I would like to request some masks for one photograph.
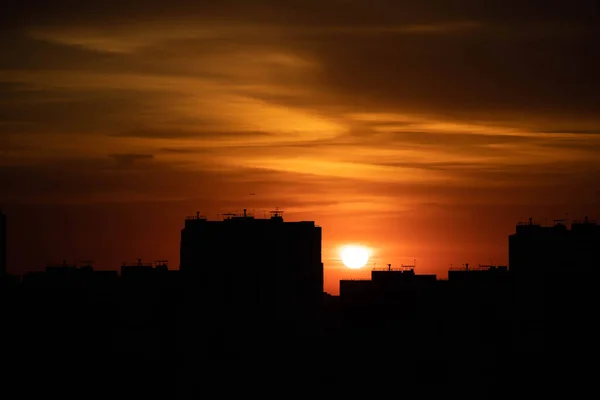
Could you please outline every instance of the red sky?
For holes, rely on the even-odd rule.
[[[179,233],[185,217],[198,211],[216,218],[217,213],[248,209],[258,214],[279,206],[286,220],[310,219],[323,227],[325,290],[337,294],[340,277],[368,277],[368,269],[353,272],[340,266],[337,246],[354,241],[374,248],[374,263],[399,265],[417,260],[417,272],[445,275],[450,264],[507,263],[507,237],[520,219],[600,218],[600,69],[598,7],[594,2],[522,1],[517,8],[505,1],[435,1],[424,3],[415,1],[264,1],[222,1],[208,7],[189,2],[87,2],[78,8],[69,2],[14,1],[2,17],[0,76],[0,203],[9,217],[9,269],[14,273],[43,268],[46,262],[94,260],[96,268],[117,269],[123,260],[168,259],[175,268],[178,264]]]

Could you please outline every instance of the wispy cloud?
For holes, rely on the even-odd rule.
[[[183,139],[187,138],[191,139],[198,138],[221,138],[226,137],[240,139],[255,137],[270,136],[270,134],[266,132],[256,131],[228,131],[230,130],[216,131],[188,130],[174,129],[136,129],[128,131],[121,132],[111,135],[115,137],[134,138],[165,139]]]
[[[118,167],[130,167],[138,163],[151,160],[155,157],[151,154],[112,154],[111,156],[117,163]]]

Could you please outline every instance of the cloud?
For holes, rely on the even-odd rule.
[[[323,66],[320,83],[327,86],[330,93],[337,93],[340,98],[354,99],[356,107],[368,110],[402,110],[409,113],[428,113],[450,115],[458,119],[483,118],[491,114],[507,119],[520,119],[527,120],[543,115],[550,119],[571,118],[575,115],[594,120],[598,110],[598,92],[592,89],[600,84],[598,75],[593,71],[599,66],[589,58],[585,49],[590,47],[597,36],[530,39],[526,37],[506,38],[490,30],[469,36],[416,36],[409,39],[387,36],[377,38],[357,37],[351,42],[344,42],[341,37],[314,44],[312,50]]]
[[[349,111],[358,108],[372,112],[385,110],[449,115],[458,119],[480,118],[491,114],[506,119],[546,118],[546,128],[560,118],[596,119],[598,99],[596,65],[586,49],[594,44],[599,31],[586,16],[586,7],[558,6],[551,2],[535,12],[538,2],[523,2],[517,14],[507,3],[493,2],[483,7],[469,0],[458,6],[439,0],[435,6],[425,7],[415,2],[380,7],[366,2],[282,5],[260,2],[250,7],[234,1],[225,6],[198,6],[187,2],[154,15],[159,5],[151,2],[144,7],[98,4],[80,12],[83,23],[72,18],[74,10],[59,6],[47,12],[61,24],[54,24],[42,17],[19,14],[30,33],[28,41],[15,33],[7,39],[8,51],[22,52],[7,62],[18,62],[24,68],[42,64],[68,70],[77,65],[78,73],[62,77],[43,77],[45,81],[78,83],[80,89],[93,82],[120,88],[134,87],[139,90],[166,90],[165,101],[188,102],[190,93],[217,94],[213,100],[205,99],[204,103],[237,104],[230,95],[237,94],[274,104],[303,109],[316,108],[325,113],[344,107]],[[105,44],[108,52],[115,42],[132,50],[115,54],[97,54]],[[135,10],[139,18],[132,20],[120,18]],[[31,72],[22,79],[32,79]]]
[[[121,22],[150,21],[160,18],[177,18],[184,21],[191,16],[207,21],[218,20],[248,20],[260,22],[283,21],[291,25],[319,25],[337,23],[358,24],[388,23],[394,21],[418,20],[465,17],[502,21],[521,20],[591,20],[589,12],[594,10],[596,6],[592,1],[575,1],[567,4],[558,0],[528,0],[516,2],[497,0],[489,0],[484,6],[476,0],[465,0],[458,3],[453,0],[435,0],[427,4],[414,0],[408,0],[401,2],[390,2],[386,0],[360,0],[356,1],[322,0],[293,0],[283,3],[272,0],[259,0],[249,3],[243,0],[223,0],[217,4],[187,0],[174,1],[170,7],[165,7],[163,2],[156,0],[145,1],[135,0],[124,2],[109,0],[100,1],[92,0],[83,4],[76,4],[67,0],[57,0],[50,6],[40,0],[24,0],[10,4],[9,12],[4,15],[15,24],[59,25],[79,17],[84,24],[117,21]]]
[[[167,147],[165,148],[161,148],[159,149],[161,152],[179,154],[194,154],[206,152],[209,150],[205,148],[189,147]]]
[[[437,1],[433,3],[369,1],[308,1],[291,3],[226,1],[211,5],[181,1],[169,8],[158,2],[90,2],[85,8],[59,1],[50,7],[34,1],[15,4],[0,47],[13,57],[0,60],[0,118],[0,136],[11,137],[10,163],[20,163],[18,157],[48,161],[83,156],[94,158],[113,153],[113,166],[149,169],[160,161],[174,167],[204,170],[259,168],[289,176],[296,174],[316,178],[397,184],[420,181],[445,186],[466,184],[488,186],[491,180],[508,186],[508,179],[498,179],[503,172],[512,178],[555,165],[577,174],[582,165],[592,165],[598,143],[588,133],[598,128],[598,64],[589,54],[598,35],[589,4],[568,5],[551,2],[524,1],[516,8],[507,2]]]
[[[470,22],[454,22],[446,23],[424,24],[416,24],[408,25],[399,29],[399,31],[414,34],[444,34],[466,32],[470,31],[479,27],[480,24],[476,22]]]
[[[114,154],[110,156],[117,162],[118,167],[130,167],[141,162],[146,161],[153,160],[154,156],[151,154]]]
[[[0,202],[23,204],[64,204],[123,203],[174,201],[195,201],[213,211],[237,205],[242,201],[251,208],[272,207],[276,205],[294,207],[298,210],[341,201],[337,194],[332,196],[331,187],[337,187],[348,194],[354,193],[355,189],[349,184],[344,190],[344,184],[322,177],[254,168],[192,168],[170,163],[149,154],[116,154],[106,158],[77,158],[56,160],[38,161],[33,164],[0,165],[0,186],[4,189],[0,194]],[[352,202],[352,198],[346,197],[344,201]],[[249,198],[248,193],[257,193]]]
[[[231,131],[227,130],[219,131],[184,130],[179,129],[137,129],[129,131],[123,132],[111,135],[115,137],[134,138],[165,139],[173,139],[216,138],[231,137],[241,139],[251,137],[257,137],[270,136],[269,133],[258,131]]]
[[[565,128],[567,129],[553,130],[549,129],[540,131],[540,133],[554,134],[571,135],[600,135],[600,130],[598,129],[571,129]]]

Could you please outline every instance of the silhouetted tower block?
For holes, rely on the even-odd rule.
[[[413,306],[416,299],[425,293],[435,285],[437,279],[436,275],[431,275],[415,274],[414,269],[415,265],[402,265],[398,268],[393,268],[388,263],[388,268],[378,269],[371,270],[371,279],[380,299],[386,302],[398,303],[402,303]]]
[[[418,294],[426,293],[434,287],[437,278],[436,275],[427,275],[415,274],[414,269],[414,265],[403,265],[399,268],[392,268],[390,263],[387,268],[375,269],[371,270],[371,280],[340,280],[340,296],[343,301],[358,301],[382,303],[397,304],[401,304],[407,300],[413,301]]]
[[[448,271],[448,281],[452,283],[463,283],[468,285],[483,286],[499,284],[505,284],[509,282],[508,266],[480,265],[469,268],[467,263],[464,268],[452,269]]]
[[[521,223],[516,226],[516,233],[509,236],[509,267],[512,274],[520,279],[535,280],[539,278],[550,271],[558,269],[566,261],[566,257],[568,253],[568,246],[567,242],[568,230],[564,224],[557,224],[552,227],[542,226],[534,222],[530,217],[528,223]]]
[[[571,246],[571,257],[573,265],[578,271],[587,272],[591,272],[595,269],[600,267],[600,226],[595,221],[591,221],[586,217],[581,221],[574,221],[571,225],[571,237],[572,241]]]
[[[509,299],[511,281],[507,266],[481,265],[469,267],[467,263],[464,267],[456,269],[448,270],[447,292],[450,296],[448,299],[448,304],[468,306],[471,308],[476,307],[488,308],[490,314],[493,309],[488,307],[493,307],[498,308],[509,303]]]
[[[555,222],[554,226],[545,227],[535,224],[530,220],[529,224],[521,224],[517,226],[516,233],[509,236],[509,266],[511,274],[514,278],[517,298],[520,303],[519,309],[527,312],[529,319],[531,314],[540,319],[550,314],[557,320],[562,320],[562,326],[572,326],[576,321],[585,321],[589,313],[595,311],[591,305],[597,303],[592,298],[596,291],[596,276],[600,263],[599,253],[600,245],[600,229],[596,223],[586,218],[582,221],[574,221],[569,230],[562,221]]]
[[[148,262],[144,262],[140,259],[138,259],[137,262],[125,263],[121,266],[121,276],[124,281],[134,281],[146,283],[151,280],[154,274],[153,267],[152,263]]]
[[[533,223],[531,217],[528,223],[517,225],[515,234],[509,235],[509,267],[512,274],[519,279],[535,279],[542,278],[550,274],[591,272],[595,268],[600,267],[600,226],[586,218],[582,221],[573,221],[570,231],[563,220],[556,220],[553,226],[543,226]]]
[[[7,218],[5,214],[0,209],[0,280],[7,276]]]
[[[75,289],[109,291],[114,289],[118,282],[118,271],[98,271],[94,270],[90,262],[85,262],[78,265],[73,263],[69,263],[65,260],[61,263],[51,263],[47,265],[44,271],[28,272],[23,276],[22,285],[27,288],[34,288],[65,289],[65,293],[71,289]],[[55,291],[55,293],[60,293],[60,291]]]
[[[121,279],[124,285],[151,286],[153,287],[168,286],[172,284],[175,278],[174,271],[169,271],[168,267],[167,260],[163,260],[152,262],[146,262],[139,258],[137,262],[123,263],[121,267]]]
[[[323,294],[323,265],[321,259],[321,228],[312,221],[284,222],[280,210],[273,211],[270,218],[256,219],[245,211],[242,215],[224,214],[221,221],[210,221],[199,215],[187,218],[181,233],[180,269],[185,281],[194,285],[203,293],[204,300],[215,306],[223,306],[229,310],[265,312],[282,316],[312,313],[321,305]]]

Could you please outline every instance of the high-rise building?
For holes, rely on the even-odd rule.
[[[222,220],[210,221],[199,215],[187,218],[181,233],[180,268],[183,279],[189,284],[196,288],[205,302],[215,308],[246,315],[253,314],[295,318],[300,315],[310,315],[317,311],[323,299],[323,266],[321,258],[321,228],[312,221],[284,222],[281,210],[272,211],[270,218],[255,218],[244,210],[243,214],[224,214]]]
[[[537,224],[530,218],[528,223],[524,223],[517,225],[515,233],[509,236],[509,266],[511,273],[517,277],[534,279],[543,278],[549,274],[566,273],[584,273],[600,267],[600,226],[586,217],[583,221],[573,221],[569,230],[564,220],[556,220],[552,226],[544,226]]]
[[[0,277],[3,277],[7,275],[7,218],[5,214],[0,209]]]
[[[509,236],[509,270],[514,282],[514,295],[515,305],[513,318],[528,326],[543,326],[550,321],[552,327],[558,327],[554,335],[569,343],[589,343],[592,338],[587,333],[594,332],[597,297],[597,272],[600,267],[600,226],[586,217],[583,221],[573,221],[569,229],[564,221],[557,221],[551,226],[543,226],[532,221],[517,225],[516,232]],[[569,352],[574,350],[569,346]]]

